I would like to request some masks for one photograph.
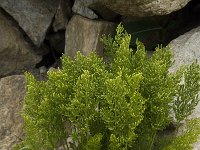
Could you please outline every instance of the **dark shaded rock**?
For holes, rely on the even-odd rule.
[[[69,0],[60,0],[55,16],[54,20],[52,25],[55,32],[57,32],[59,30],[65,29],[65,27],[68,22],[69,18],[71,15],[71,10],[72,4],[70,3],[73,3]]]
[[[82,16],[86,17],[90,19],[94,19],[98,18],[97,14],[95,14],[95,12],[91,9],[88,7],[93,4],[93,5],[100,0],[75,0],[74,4],[72,8],[73,12]]]
[[[0,11],[0,59],[0,67],[1,65],[0,73],[0,77],[3,76],[14,73],[17,73],[24,72],[24,70],[29,70],[35,67],[35,64],[41,60],[41,57],[35,54],[35,53],[32,46],[26,41],[22,33],[15,26],[11,20],[7,19],[7,17]]]
[[[61,54],[64,53],[65,43],[65,31],[58,31],[60,32],[53,33],[49,35],[48,36],[47,40],[49,41],[49,44],[51,48],[52,49],[56,51]]]
[[[98,21],[90,20],[86,18],[76,15],[70,20],[66,28],[65,43],[65,54],[70,56],[73,57],[75,56],[77,51],[81,51],[84,55],[87,55],[93,50],[97,52],[97,54],[102,55],[103,53],[103,45],[100,41],[102,34],[113,34],[115,30],[116,26],[116,24],[108,22],[102,21]]]
[[[118,22],[120,21],[120,17],[122,17],[118,14],[109,9],[104,5],[101,3],[100,2],[92,4],[88,7],[91,8],[98,14],[98,16],[105,20],[109,21]]]
[[[33,42],[35,45],[40,46],[44,39],[46,34],[47,30],[49,27],[55,14],[56,10],[58,6],[58,0],[22,0],[18,1],[12,0],[0,0],[0,7],[1,7],[7,12],[18,22],[19,26],[23,29]]]

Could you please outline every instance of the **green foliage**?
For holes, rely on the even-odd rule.
[[[193,144],[198,141],[197,140],[199,136],[200,132],[200,118],[194,118],[196,119],[187,120],[184,124],[184,126],[180,126],[181,130],[179,128],[178,133],[179,134],[178,136],[175,134],[166,134],[164,137],[160,138],[156,144],[159,144],[153,149],[164,150],[192,150],[193,148]]]
[[[25,138],[21,145],[24,149],[38,150],[39,149],[56,149],[61,146],[68,150],[67,137],[73,137],[73,148],[80,150],[95,150],[108,149],[112,150],[145,149],[152,149],[157,132],[163,130],[171,121],[171,110],[173,109],[178,123],[190,114],[199,101],[197,96],[200,86],[199,65],[195,62],[189,66],[181,69],[175,73],[169,73],[169,68],[174,64],[171,60],[172,56],[168,47],[157,47],[155,52],[151,58],[148,58],[143,44],[137,40],[137,50],[134,54],[132,49],[129,48],[131,37],[120,24],[117,29],[117,33],[114,39],[109,36],[102,38],[108,56],[107,64],[93,52],[87,58],[78,52],[74,59],[64,55],[62,58],[62,69],[55,72],[51,71],[48,74],[48,81],[38,82],[30,73],[26,73],[27,85],[27,91],[22,114],[25,122]],[[71,129],[65,129],[68,119],[71,124]],[[184,83],[179,83],[184,79]]]
[[[186,124],[186,128],[185,130],[182,134],[178,136],[173,139],[171,144],[168,146],[166,147],[162,149],[164,150],[191,150],[193,148],[192,145],[193,143],[197,142],[197,139],[200,133],[200,119],[198,118],[196,119],[191,120]]]
[[[200,79],[200,77],[199,73],[200,67],[197,63],[198,62],[194,62],[191,66],[186,67],[185,71],[183,72],[182,81],[185,84],[179,84],[177,91],[176,100],[175,98],[174,105],[174,109],[177,121],[179,121],[179,122],[192,113],[192,111],[197,104],[199,100],[198,96],[198,92],[200,91],[199,83]]]

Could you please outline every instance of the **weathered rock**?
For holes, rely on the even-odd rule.
[[[59,0],[22,0],[18,1],[8,0],[0,0],[0,7],[1,7],[7,12],[18,22],[19,26],[23,29],[33,42],[35,45],[40,46],[43,41],[45,37],[45,35],[51,23],[57,8]]]
[[[99,2],[97,3],[92,4],[88,7],[91,8],[98,14],[99,18],[101,18],[107,21],[114,21],[118,22],[117,21],[119,22],[120,15],[111,10],[101,3]]]
[[[68,22],[68,20],[71,15],[71,1],[69,0],[60,0],[59,3],[55,16],[54,21],[52,25],[55,32],[57,32],[59,30],[65,29],[65,27]]]
[[[172,48],[172,52],[174,56],[175,64],[170,69],[171,72],[173,72],[177,70],[181,65],[186,65],[190,64],[194,61],[197,60],[200,65],[200,48],[199,50],[200,44],[200,27],[198,27],[180,36],[176,39],[170,42],[169,46]],[[193,112],[187,119],[191,119],[198,118],[200,117],[200,103],[198,103],[198,104]],[[200,149],[200,139],[197,140],[199,141],[193,144],[193,149],[196,150]],[[183,124],[184,125],[180,128],[178,133],[180,134],[182,133],[180,132],[185,130],[185,125]]]
[[[169,43],[169,46],[172,48],[173,58],[175,60],[175,64],[173,66],[170,70],[170,71],[174,71],[178,69],[181,65],[186,64],[190,64],[197,59],[197,60],[200,64],[200,48],[199,50],[200,44],[200,27],[198,27],[188,32],[183,35],[180,36],[176,39],[175,39]]]
[[[129,16],[148,16],[159,15],[163,15],[168,14],[172,12],[180,9],[184,7],[190,0],[103,0],[102,2],[109,8],[114,11],[122,15]]]
[[[94,19],[98,18],[98,17],[93,10],[92,10],[88,7],[93,4],[93,5],[100,0],[75,0],[74,4],[72,8],[73,12],[82,16],[86,17],[90,19]]]
[[[23,121],[21,117],[20,116],[20,112],[22,108],[22,105],[25,93],[25,80],[23,75],[13,75],[15,76],[10,76],[3,78],[0,79],[0,149],[3,150],[11,150],[16,143],[20,141],[20,138],[22,138],[23,133],[22,131]]]
[[[28,70],[35,67],[35,64],[40,61],[41,57],[35,54],[32,47],[30,45],[25,39],[20,31],[13,24],[11,20],[7,19],[7,17],[0,11],[0,58],[0,67],[1,65],[0,73],[0,77],[3,76],[13,73],[18,73],[25,70]]]
[[[97,53],[98,54],[102,55],[103,51],[103,45],[100,41],[100,38],[102,34],[110,34],[114,33],[114,32],[116,25],[112,23],[108,22],[100,21],[96,21],[87,19],[80,16],[75,15],[70,21],[67,26],[66,28],[66,32],[65,39],[66,37],[65,48],[65,54],[70,55],[68,56],[74,57],[77,51],[81,51],[84,55],[88,55],[92,50],[95,50]]]

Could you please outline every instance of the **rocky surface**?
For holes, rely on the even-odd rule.
[[[3,76],[10,74],[15,73],[23,72],[24,70],[28,70],[35,67],[35,64],[40,61],[41,57],[35,54],[35,53],[33,49],[30,45],[25,39],[23,35],[8,18],[0,11],[0,60],[0,67],[1,65],[0,73],[0,77]]]
[[[92,10],[96,10],[94,11],[98,14],[98,18],[101,18],[108,21],[113,21],[115,22],[120,20],[119,17],[120,19],[120,15],[117,13],[116,13],[108,8],[103,4],[100,2],[92,4],[88,7],[92,9]]]
[[[114,33],[116,25],[113,23],[102,21],[98,21],[90,20],[80,16],[76,15],[70,20],[66,28],[66,32],[65,39],[66,37],[65,48],[65,54],[74,57],[77,51],[81,51],[84,55],[88,55],[92,50],[95,50],[98,54],[102,55],[103,51],[103,46],[100,40],[102,34],[110,34]]]
[[[89,8],[89,6],[93,4],[93,5],[100,0],[75,0],[74,4],[72,8],[73,12],[82,16],[86,17],[90,19],[94,19],[98,18],[98,17],[97,13],[96,15],[94,11]]]
[[[21,117],[20,118],[20,113],[22,106],[23,100],[25,93],[25,80],[23,75],[13,75],[15,76],[10,76],[3,78],[0,79],[0,149],[3,150],[11,150],[15,144],[21,140],[23,134],[22,131],[23,121]]]
[[[169,43],[169,45],[172,49],[172,52],[174,57],[175,63],[171,69],[169,70],[173,71],[177,70],[181,65],[186,64],[190,64],[197,59],[197,60],[200,64],[200,48],[199,50],[200,44],[200,27],[198,27],[188,32],[183,35],[180,36]]]
[[[171,72],[173,72],[177,70],[181,65],[186,65],[190,64],[196,60],[197,60],[200,65],[200,48],[199,50],[200,44],[200,38],[199,40],[200,34],[200,27],[198,27],[182,35],[170,42],[169,46],[172,48],[172,52],[174,56],[175,63],[174,64],[170,69]],[[199,118],[200,116],[200,103],[198,103],[193,113],[186,119],[190,119]],[[198,141],[199,142],[194,143],[193,148],[193,150],[199,150],[200,148],[200,137]],[[185,125],[184,125],[180,127],[178,134],[181,134],[181,131],[184,131]]]
[[[71,15],[71,4],[72,6],[71,2],[72,4],[71,0],[60,0],[59,3],[55,16],[54,20],[52,25],[55,32],[59,31],[57,30],[61,30],[65,29],[65,27],[68,22],[69,18]]]
[[[55,13],[58,6],[58,0],[22,0],[18,1],[8,0],[0,0],[0,7],[1,7],[7,12],[18,22],[19,26],[23,29],[33,42],[35,45],[40,46],[44,39],[47,31],[51,23]]]
[[[101,2],[104,2],[107,7],[116,12],[122,15],[129,16],[145,16],[162,15],[168,14],[170,13],[180,9],[184,7],[190,0],[104,0]]]

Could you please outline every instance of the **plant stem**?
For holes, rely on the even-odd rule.
[[[157,132],[154,132],[152,140],[150,146],[149,150],[152,150],[153,144],[155,139],[156,133]]]

